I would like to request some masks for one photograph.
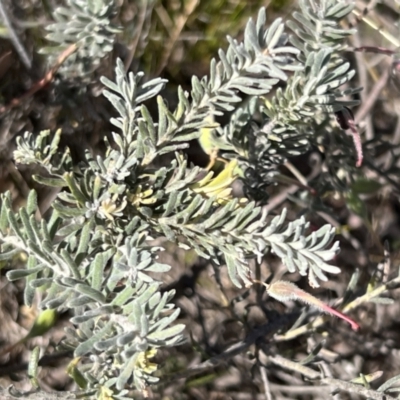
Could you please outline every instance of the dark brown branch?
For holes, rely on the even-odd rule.
[[[58,58],[55,64],[45,75],[42,79],[34,84],[28,91],[18,98],[14,98],[11,102],[4,106],[0,107],[0,115],[13,108],[21,104],[25,100],[43,88],[52,81],[54,76],[57,71],[67,58],[75,52],[77,48],[77,44],[72,44],[61,53]]]

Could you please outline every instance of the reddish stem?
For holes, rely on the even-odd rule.
[[[51,82],[55,74],[62,64],[69,56],[75,52],[77,48],[76,44],[72,44],[61,53],[58,58],[55,64],[45,75],[42,79],[34,84],[28,91],[18,98],[13,99],[6,105],[0,107],[0,115],[22,103],[26,99],[30,97],[35,93],[40,90],[44,87],[50,82]]]

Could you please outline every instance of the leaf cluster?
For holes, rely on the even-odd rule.
[[[339,21],[352,9],[345,2],[321,1],[318,14],[311,12],[316,1],[301,1],[301,13],[294,14],[298,24],[291,24],[295,36],[289,38],[282,20],[278,19],[267,29],[265,10],[260,11],[256,21],[250,20],[245,29],[243,43],[229,37],[229,49],[218,51],[219,59],[210,61],[210,77],[193,77],[191,92],[178,88],[178,105],[172,110],[160,94],[166,83],[165,79],[157,78],[146,81],[143,73],[126,73],[122,60],[117,61],[114,80],[103,77],[104,95],[114,108],[112,143],[105,139],[106,151],[104,155],[94,155],[87,151],[83,162],[73,166],[69,150],[59,148],[60,132],[43,131],[36,138],[31,132],[19,137],[15,159],[21,164],[41,166],[46,172],[34,177],[38,182],[61,190],[53,204],[50,218],[37,219],[36,195],[32,190],[26,206],[14,213],[9,193],[2,196],[0,220],[1,260],[8,259],[20,250],[28,255],[27,269],[9,271],[6,276],[11,280],[26,278],[25,302],[31,305],[36,289],[47,292],[40,306],[61,311],[73,309],[72,328],[68,329],[62,345],[73,352],[77,360],[70,367],[71,374],[87,395],[108,390],[118,399],[128,395],[128,386],[143,390],[160,379],[155,375],[157,364],[150,361],[160,348],[175,346],[183,342],[183,324],[175,324],[180,311],[172,302],[174,291],[162,291],[162,274],[168,272],[171,266],[158,262],[162,241],[170,241],[185,249],[192,249],[215,265],[226,264],[232,282],[239,287],[252,285],[251,260],[259,261],[270,251],[280,258],[289,272],[300,272],[315,288],[328,279],[326,273],[338,274],[340,269],[329,264],[339,250],[338,242],[333,243],[336,230],[327,224],[309,235],[309,225],[303,218],[287,223],[285,211],[271,219],[257,202],[244,196],[234,197],[230,189],[232,181],[241,176],[250,177],[248,187],[260,198],[265,190],[260,181],[287,156],[304,153],[314,141],[312,127],[319,113],[334,112],[355,102],[340,99],[355,91],[338,89],[354,75],[349,65],[337,55],[343,39],[352,32],[339,29]],[[110,50],[117,29],[111,23],[115,7],[110,2],[70,0],[67,8],[59,8],[49,38],[65,47],[79,34],[78,51],[70,61],[78,73],[92,72],[98,60]],[[191,140],[199,138],[210,117],[231,117],[227,125],[216,128],[213,137],[224,163],[223,171],[214,171],[190,164],[184,152]],[[287,83],[285,90],[278,88],[270,102],[264,96],[283,82]],[[146,104],[154,99],[158,106],[155,117]],[[316,30],[312,22],[316,17],[319,22],[317,36],[310,34]],[[256,120],[256,114],[262,114],[261,126]],[[308,43],[303,46],[296,37]]]
[[[86,76],[90,75],[99,65],[102,58],[112,51],[116,36],[122,29],[112,21],[117,11],[117,6],[114,0],[67,0],[65,6],[61,6],[56,8],[53,14],[54,22],[46,27],[48,32],[46,39],[56,44],[42,48],[41,52],[45,54],[49,54],[49,59],[50,65],[53,65],[57,57],[56,54],[65,49],[72,44],[77,45],[77,50],[62,66],[60,71],[65,77],[78,79],[82,79]]]

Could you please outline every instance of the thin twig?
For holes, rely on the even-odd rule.
[[[165,45],[157,71],[155,72],[155,76],[159,76],[167,64],[174,46],[180,35],[188,19],[193,12],[197,6],[200,0],[191,0],[185,7],[183,14],[180,15],[174,23],[175,29],[171,32],[169,41]]]
[[[162,382],[163,385],[183,378],[188,378],[208,370],[215,368],[222,363],[230,360],[237,355],[242,354],[261,337],[266,341],[266,336],[270,336],[283,327],[293,323],[298,316],[297,312],[296,314],[289,314],[282,316],[277,320],[263,325],[257,329],[255,329],[249,333],[245,339],[231,346],[222,353],[209,359],[209,360],[189,368],[184,371],[178,373],[171,376]]]
[[[368,88],[368,80],[367,67],[364,56],[359,52],[355,52],[355,57],[357,65],[358,76],[360,81],[360,86],[364,88]],[[374,136],[374,132],[373,127],[371,115],[368,114],[366,120],[366,127],[365,136],[367,140],[371,140]],[[360,47],[361,43],[358,30],[355,35],[352,37],[353,43],[355,47]],[[361,103],[363,104],[366,102],[368,97],[364,89],[360,94],[361,96]]]
[[[141,7],[140,11],[137,13],[138,19],[136,23],[136,33],[130,46],[128,55],[127,56],[124,61],[125,71],[128,71],[131,65],[133,58],[134,58],[139,41],[142,36],[142,32],[147,13],[148,13],[147,7],[150,3],[146,1],[143,7]]]
[[[302,174],[301,173],[290,161],[286,161],[284,164],[284,165],[298,180],[302,185],[307,186],[308,182],[307,183],[307,178]]]
[[[308,186],[304,186],[298,183],[288,187],[284,189],[278,194],[270,199],[267,205],[264,206],[263,209],[268,212],[272,211],[282,203],[291,195],[295,194],[301,188],[309,190],[311,194],[315,194],[313,192],[314,189]],[[305,178],[305,182],[313,180],[320,172],[319,166],[313,169],[313,170],[309,176]]]
[[[264,366],[260,366],[260,372],[264,388],[265,399],[268,400],[272,400],[271,392],[270,390],[270,386],[267,374],[266,369]]]
[[[32,67],[32,62],[23,44],[17,35],[13,27],[5,9],[4,4],[4,0],[0,0],[0,14],[3,21],[6,27],[11,41],[14,47],[22,62],[29,71]]]
[[[384,29],[384,27],[377,25],[372,19],[367,17],[361,13],[357,10],[353,10],[352,12],[354,13],[359,20],[362,20],[373,29],[375,30],[386,39],[397,47],[400,47],[400,43],[399,39],[391,34],[391,33]]]
[[[313,386],[287,385],[271,384],[270,387],[273,392],[277,392],[292,393],[298,395],[303,394],[310,394],[314,395],[318,394],[320,399],[321,398],[329,399],[329,390],[327,387]]]
[[[357,128],[353,113],[348,107],[344,107],[340,110],[335,112],[336,119],[340,127],[344,130],[350,130],[351,132],[357,156],[356,166],[359,167],[362,165],[363,159],[363,155],[361,139],[360,134]]]
[[[376,400],[396,400],[395,398],[386,394],[365,388],[364,386],[336,379],[330,378],[325,378],[321,380],[321,383],[328,385],[332,387],[335,387],[348,392],[353,393],[364,396],[364,397]]]
[[[14,98],[11,102],[4,106],[0,107],[0,115],[13,108],[21,104],[25,100],[30,97],[51,82],[55,74],[60,67],[65,61],[65,60],[75,52],[77,48],[77,44],[72,44],[61,53],[58,58],[55,64],[45,75],[42,79],[34,84],[28,91],[18,98]]]
[[[396,127],[394,131],[392,142],[393,146],[395,146],[399,144],[400,142],[400,115],[398,112],[397,115],[398,113]]]
[[[268,361],[272,363],[290,371],[299,373],[309,379],[317,379],[321,377],[321,373],[310,368],[297,362],[287,359],[279,355],[274,356],[269,356]]]
[[[355,115],[355,122],[358,123],[370,112],[374,105],[377,100],[380,93],[386,85],[389,78],[390,72],[390,68],[385,68],[384,72],[371,90],[365,98],[366,99],[361,106],[357,111]]]

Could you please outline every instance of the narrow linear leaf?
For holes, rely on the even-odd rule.
[[[106,302],[106,299],[104,295],[99,291],[87,285],[79,283],[73,288],[80,293],[85,295],[102,304]]]
[[[111,333],[113,328],[114,323],[110,321],[108,321],[106,325],[95,334],[89,339],[86,341],[78,345],[79,346],[75,349],[74,354],[76,357],[82,356],[90,352],[94,347],[95,343],[99,342],[101,340],[107,335]]]

